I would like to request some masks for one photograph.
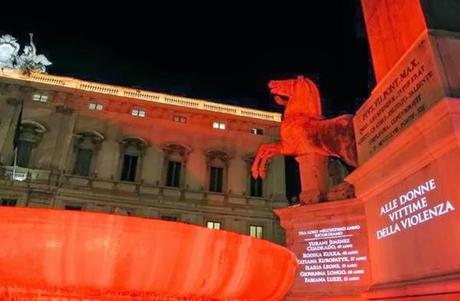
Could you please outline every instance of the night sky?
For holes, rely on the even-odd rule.
[[[0,26],[0,34],[9,33],[16,37],[22,45],[28,42],[28,33],[33,31],[37,52],[46,55],[54,64],[48,69],[49,73],[99,82],[138,88],[275,111],[281,111],[270,96],[266,84],[271,79],[289,78],[301,74],[312,77],[318,83],[323,99],[323,107],[326,117],[344,113],[353,113],[366,98],[373,83],[373,78],[359,0],[331,0],[327,1],[306,1],[300,4],[274,2],[252,7],[248,4],[239,6],[232,2],[221,2],[204,5],[174,3],[145,7],[129,2],[123,1],[122,14],[77,3],[72,7],[64,7],[65,14],[37,11],[19,17],[13,14],[3,17]],[[14,9],[3,7],[3,11]]]

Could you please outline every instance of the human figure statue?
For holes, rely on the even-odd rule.
[[[43,54],[37,55],[36,47],[33,41],[33,35],[34,34],[30,33],[30,46],[25,46],[21,55],[17,59],[17,64],[20,69],[27,71],[31,71],[46,72],[46,67],[52,64]]]
[[[15,60],[20,49],[20,45],[17,42],[15,38],[10,35],[4,35],[0,37],[0,67],[1,69],[6,68],[14,68],[15,62]]]

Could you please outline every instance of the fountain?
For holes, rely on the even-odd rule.
[[[46,209],[0,207],[0,300],[183,300],[281,300],[291,286],[296,266],[296,257],[285,248],[263,240],[220,230],[214,230],[182,223],[90,212],[69,211]]]

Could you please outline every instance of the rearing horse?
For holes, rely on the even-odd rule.
[[[295,79],[286,80],[270,81],[268,85],[276,103],[285,106],[284,117],[281,123],[280,133],[281,141],[277,144],[262,144],[259,148],[253,163],[251,171],[254,178],[264,178],[266,174],[265,167],[268,159],[277,155],[299,156],[312,153],[327,156],[333,156],[341,158],[345,163],[351,166],[357,166],[356,146],[354,136],[352,115],[344,115],[331,119],[324,119],[322,114],[320,94],[315,84],[309,79],[300,76]]]

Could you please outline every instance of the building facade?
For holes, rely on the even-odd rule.
[[[215,103],[206,101],[83,81],[70,78],[34,73],[26,75],[16,70],[5,70],[0,72],[0,193],[1,205],[10,205],[94,211],[176,221],[242,233],[284,244],[284,234],[272,209],[286,206],[284,158],[278,157],[270,162],[266,179],[262,182],[250,178],[250,166],[259,144],[277,141],[281,114]]]

